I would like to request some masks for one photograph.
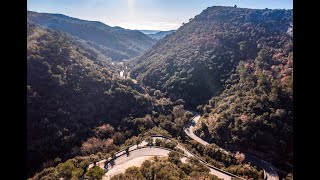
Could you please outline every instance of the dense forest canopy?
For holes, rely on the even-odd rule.
[[[292,10],[251,9],[228,7],[210,7],[181,27],[173,34],[169,35],[157,43],[146,53],[132,61],[133,70],[131,75],[145,85],[161,91],[172,99],[184,99],[186,107],[196,108],[202,112],[202,122],[197,132],[199,136],[223,147],[246,150],[272,161],[281,166],[286,162],[292,164],[292,150],[293,93],[292,89],[293,57],[292,26]]]
[[[114,75],[114,68],[111,63],[100,65],[97,54],[89,49],[84,49],[73,39],[68,35],[62,32],[46,29],[33,24],[28,23],[27,70],[27,91],[28,113],[28,157],[29,169],[39,167],[39,163],[52,159],[58,156],[70,157],[71,150],[74,146],[78,145],[92,134],[92,129],[105,123],[109,123],[113,125],[119,124],[122,118],[131,116],[136,117],[143,116],[152,110],[152,99],[149,97],[140,93],[141,90],[129,79],[120,79]]]
[[[255,59],[258,52],[267,46],[278,48],[284,47],[287,40],[292,38],[287,32],[292,22],[292,10],[272,10],[266,9],[262,10],[226,7],[210,7],[181,27],[176,32],[169,35],[162,39],[149,50],[140,57],[137,58],[132,62],[133,68],[131,75],[145,85],[160,90],[168,95],[171,99],[182,99],[186,101],[188,106],[195,107],[208,101],[211,97],[219,94],[223,90],[226,81],[236,68],[240,61],[247,61]]]
[[[202,108],[202,112],[204,113],[202,126],[199,130],[203,137],[222,146],[235,147],[255,151],[266,159],[272,160],[279,164],[286,162],[292,163],[293,159],[293,148],[292,144],[293,128],[293,67],[292,41],[289,39],[283,39],[284,47],[278,48],[266,47],[259,52],[255,60],[247,62],[241,61],[237,67],[236,71],[226,82],[226,87],[220,95],[212,98],[207,105]]]
[[[100,179],[105,172],[97,166],[87,170],[88,164],[113,157],[119,149],[141,143],[142,138],[150,139],[150,135],[161,135],[175,139],[171,142],[156,140],[155,145],[177,151],[177,141],[191,152],[216,167],[245,178],[263,179],[263,170],[248,163],[244,153],[250,153],[270,162],[281,171],[280,177],[292,178],[292,169],[287,166],[293,163],[292,137],[293,133],[293,53],[292,30],[292,10],[252,9],[214,6],[206,9],[200,14],[192,18],[175,32],[167,35],[147,50],[155,41],[140,32],[130,31],[117,27],[110,27],[98,22],[84,21],[62,15],[28,12],[27,41],[27,51],[28,151],[28,175],[34,179],[55,179],[59,178],[76,179],[80,177],[90,179]],[[140,167],[132,167],[111,179],[201,179],[219,179],[209,173],[209,169],[195,159],[183,164],[177,154],[170,153],[168,158],[145,161]],[[185,129],[194,115],[191,111],[198,111],[201,115],[194,134],[212,144],[204,145],[186,135]],[[119,78],[119,67],[111,60],[123,60],[137,57],[125,63],[130,71],[131,78]],[[220,147],[225,148],[229,153],[224,153]]]

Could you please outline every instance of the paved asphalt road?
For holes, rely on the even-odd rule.
[[[142,161],[152,157],[158,156],[167,157],[170,151],[170,150],[154,147],[142,147],[147,145],[147,141],[143,141],[138,145],[143,148],[138,149],[136,145],[130,147],[128,151],[131,151],[127,157],[124,150],[116,154],[117,158],[113,161],[109,163],[106,168],[107,172],[103,179],[108,179],[114,175],[119,173],[124,172],[128,165],[134,163],[138,163],[140,166]],[[272,166],[266,162],[255,157],[249,154],[245,154],[248,161],[255,165],[260,167],[264,170],[268,180],[280,180],[276,172]],[[196,124],[201,116],[196,114],[190,126],[185,129],[186,134],[193,139],[204,145],[208,145],[209,143],[203,140],[194,134],[194,129]],[[210,167],[210,173],[215,175],[223,179],[227,180],[231,180],[231,176],[227,174]],[[195,156],[191,153],[180,144],[178,144],[177,147],[184,151],[185,154],[189,157],[193,157]],[[98,166],[103,167],[106,160],[101,161],[96,163]],[[166,139],[161,137],[152,137],[154,141],[157,139]],[[228,153],[229,152],[221,148],[224,152]],[[185,162],[185,157],[181,159]],[[94,165],[90,165],[89,168],[93,166]]]
[[[165,149],[154,147],[145,147],[138,149],[137,150],[136,145],[130,147],[130,150],[135,150],[131,152],[130,152],[128,157],[125,153],[125,151],[123,151],[117,154],[118,155],[123,155],[112,161],[107,165],[107,173],[106,173],[104,178],[102,179],[106,179],[106,180],[115,175],[122,172],[125,172],[125,163],[132,161],[135,159],[143,157],[152,157],[158,156],[167,157],[170,151]],[[220,178],[227,180],[231,180],[231,176],[215,169],[209,167],[210,171],[210,173],[215,175],[219,177]],[[189,157],[193,157],[193,155],[181,145],[176,146],[184,151],[187,156]],[[143,144],[146,145],[146,141],[144,141],[138,146],[142,147]],[[153,137],[153,140],[158,139],[165,139],[163,138],[157,137]],[[186,158],[182,158],[183,162]]]
[[[209,143],[203,140],[197,136],[193,133],[194,131],[194,129],[197,123],[200,118],[200,115],[198,115],[194,117],[192,122],[191,123],[189,127],[185,128],[185,130],[184,130],[187,135],[198,142],[204,145],[209,145]]]
[[[154,156],[167,157],[170,151],[168,150],[158,148],[150,147],[152,148],[147,147],[145,148],[143,148],[135,150],[131,152],[130,152],[128,156],[126,154],[119,157],[113,161],[110,162],[107,167],[108,170],[106,174],[104,179],[108,179],[113,176],[117,174],[125,172],[126,168],[127,168],[126,163],[131,161],[142,157],[147,157],[144,160],[148,159],[148,157]]]

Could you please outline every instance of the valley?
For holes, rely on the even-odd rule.
[[[28,10],[27,39],[27,48],[28,154],[28,180],[49,179],[106,179],[110,180],[131,179],[212,179],[216,180],[249,179],[262,179],[273,180],[290,178],[294,170],[286,164],[293,164],[292,131],[293,111],[293,93],[292,88],[293,66],[292,19],[292,10],[278,9],[253,9],[218,6],[213,6],[206,9],[176,30],[165,33],[133,30],[109,26],[100,22],[83,20],[59,14],[39,13]],[[150,34],[159,35],[153,38]]]

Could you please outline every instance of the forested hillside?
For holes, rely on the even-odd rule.
[[[186,102],[186,106],[195,107],[202,112],[202,122],[197,132],[201,137],[218,145],[232,149],[239,149],[251,152],[273,162],[280,167],[287,163],[292,164],[292,126],[293,116],[292,112],[293,104],[292,76],[293,70],[292,14],[292,10],[248,9],[229,7],[210,7],[181,27],[173,34],[161,40],[150,50],[132,62],[134,69],[131,74],[146,86],[160,90],[173,99],[181,98]]]
[[[209,103],[202,108],[204,115],[202,126],[199,131],[203,138],[207,139],[222,146],[233,148],[240,148],[247,151],[252,151],[256,154],[259,154],[266,159],[271,160],[277,165],[282,164],[286,164],[286,162],[293,163],[293,148],[292,144],[293,138],[293,65],[292,42],[291,38],[283,38],[279,41],[281,46],[274,48],[267,45],[259,52],[257,57],[253,61],[240,62],[235,73],[226,81],[226,88],[220,95],[212,98]]]
[[[156,158],[142,163],[140,167],[131,167],[111,179],[198,179],[202,178],[217,179],[206,166],[195,159],[200,158],[212,166],[246,179],[264,179],[265,174],[274,173],[269,179],[287,177],[292,177],[293,151],[292,145],[293,127],[293,73],[292,10],[251,9],[231,7],[214,6],[206,9],[176,31],[159,40],[152,48],[145,52],[155,41],[140,32],[127,30],[117,27],[110,27],[98,22],[84,21],[62,15],[28,12],[27,60],[28,142],[28,176],[35,180],[64,178],[69,179],[87,178],[100,179],[105,173],[113,168],[107,164],[120,157],[114,152],[126,149],[130,159],[129,147],[138,147],[144,138],[147,143],[144,148],[160,147],[184,153],[178,146],[183,146],[198,157],[182,163],[178,154],[170,152],[167,158]],[[119,78],[119,66],[111,60],[122,60],[136,57],[120,65],[132,78]],[[246,154],[256,155],[259,162],[267,161],[271,171],[260,165],[254,166]],[[105,158],[104,170],[95,166],[88,170],[89,163],[95,163]],[[151,135],[162,135],[171,139],[171,142],[158,139],[153,144]]]
[[[135,116],[140,117],[152,110],[151,98],[138,92],[141,91],[131,80],[120,79],[113,75],[114,67],[105,63],[102,67],[99,59],[94,51],[82,48],[77,42],[68,35],[64,33],[52,30],[42,28],[36,25],[28,23],[27,31],[28,35],[27,58],[27,72],[28,132],[28,167],[30,172],[40,167],[42,162],[50,163],[55,157],[65,158],[70,157],[72,148],[76,146],[81,146],[81,143],[93,134],[92,130],[96,127],[107,123],[118,126],[124,117]]]
[[[292,10],[272,10],[266,9],[262,10],[227,7],[219,7],[215,6],[206,9],[200,14],[181,27],[174,33],[162,39],[141,57],[135,59],[132,63],[134,67],[131,75],[146,86],[150,86],[163,92],[173,99],[182,99],[186,101],[188,106],[195,107],[200,104],[207,102],[211,97],[217,95],[223,91],[226,80],[233,74],[240,61],[249,61],[255,59],[258,53],[267,46],[275,48],[283,48],[286,40],[291,39],[291,36],[287,32],[292,22]]]
[[[154,44],[155,40],[137,30],[127,30],[120,27],[111,27],[100,22],[94,21],[88,21],[70,17],[60,14],[39,13],[30,11],[28,11],[28,22],[32,22],[40,25],[44,27],[63,31],[79,38],[86,41],[86,44],[98,50],[102,54],[110,58],[115,61],[123,60],[127,60],[131,58],[136,57],[152,46]]]

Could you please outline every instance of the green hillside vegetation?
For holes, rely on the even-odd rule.
[[[221,146],[251,150],[256,153],[267,159],[272,160],[277,164],[283,164],[286,162],[293,163],[293,148],[292,144],[293,128],[293,84],[292,67],[293,63],[292,44],[292,40],[282,41],[286,44],[280,49],[266,47],[258,53],[258,57],[254,61],[248,62],[242,62],[238,65],[237,70],[227,81],[226,89],[218,96],[211,99],[208,105],[203,106],[203,121],[202,126],[198,132],[204,138]]]
[[[118,127],[124,117],[142,117],[153,109],[152,98],[142,94],[136,90],[136,86],[131,80],[119,79],[115,76],[113,77],[114,68],[100,65],[95,53],[79,46],[67,34],[60,32],[42,28],[36,25],[28,23],[27,72],[28,132],[28,166],[29,170],[39,168],[41,162],[45,162],[44,166],[52,164],[52,160],[57,157],[70,158],[71,154],[71,149],[77,146],[81,146],[81,142],[85,140],[93,134],[93,129],[104,124],[110,124],[113,126]],[[121,132],[122,138],[126,138]]]
[[[116,151],[141,143],[143,137],[150,141],[150,135],[161,135],[174,139],[170,142],[158,140],[153,144],[177,151],[177,142],[211,165],[247,179],[263,179],[263,170],[248,163],[243,153],[249,153],[269,162],[278,169],[280,178],[292,179],[292,169],[287,166],[293,163],[293,149],[292,145],[293,127],[293,59],[292,24],[292,10],[251,9],[215,6],[206,9],[177,30],[158,41],[151,49],[146,50],[155,42],[140,32],[125,30],[119,27],[110,27],[98,22],[85,21],[57,14],[36,13],[28,11],[27,42],[27,52],[28,150],[28,175],[32,180],[65,178],[66,179],[101,179],[104,170],[95,167],[87,170],[88,164],[115,156]],[[191,159],[188,163],[182,163],[178,154],[170,153],[169,158],[146,161],[139,167],[132,167],[111,179],[219,179],[209,173],[209,169],[195,159]],[[195,134],[212,144],[205,146],[187,136],[184,129],[194,115],[190,111],[200,112],[201,116]],[[132,79],[125,79],[118,77],[120,65],[114,65],[113,59],[118,61],[133,58],[121,65],[121,70],[127,66]],[[231,153],[225,154],[219,147],[227,149]]]
[[[179,139],[182,144],[193,153],[200,157],[213,166],[229,171],[239,176],[257,179],[262,176],[262,171],[248,164],[242,159],[233,154],[227,155],[218,150],[215,145],[204,146],[193,140],[190,141],[183,131],[183,126],[188,120],[191,113],[186,111],[180,106],[175,106],[171,114],[165,115],[162,114],[153,116],[148,115],[143,118],[136,118],[132,120],[126,120],[126,129],[136,129],[137,136],[128,135],[126,140],[124,135],[128,134],[127,132],[123,133],[116,133],[113,135],[115,129],[109,125],[105,125],[95,128],[93,136],[89,138],[84,142],[79,150],[82,157],[77,157],[70,159],[63,163],[58,159],[54,160],[56,164],[52,164],[53,167],[46,168],[33,176],[32,180],[38,180],[45,176],[50,177],[65,177],[64,174],[59,173],[58,168],[59,166],[66,167],[58,164],[69,164],[69,161],[74,163],[75,168],[70,173],[77,168],[82,167],[84,175],[89,164],[102,159],[107,159],[114,156],[115,151],[141,143],[142,139],[150,140],[150,135],[161,135],[172,138]],[[207,168],[200,163],[195,159],[191,160],[191,165],[183,163],[179,160],[182,156],[173,152],[169,154],[169,159],[179,167],[173,166],[180,174],[182,178],[190,178],[185,175],[191,175],[194,170],[194,175],[205,175],[202,177],[213,177],[212,175],[208,175]],[[182,151],[177,148],[177,143],[172,141],[161,140],[157,139],[153,145],[162,147],[183,153]],[[129,177],[129,175],[124,174],[114,177],[117,178]],[[199,165],[202,173],[197,172],[198,167]],[[48,170],[56,172],[54,174],[50,174]],[[192,163],[197,163],[197,166],[192,166]],[[183,169],[184,173],[179,168]]]
[[[213,96],[219,95],[224,89],[225,82],[229,77],[234,72],[240,61],[246,61],[253,60],[262,49],[266,46],[277,48],[283,48],[285,41],[290,38],[287,32],[288,28],[292,22],[292,10],[262,10],[226,7],[210,7],[181,27],[174,33],[169,35],[162,39],[149,50],[140,57],[136,58],[132,63],[133,68],[131,75],[144,85],[160,90],[173,100],[182,99],[187,102],[186,107],[196,107],[201,104],[205,103]]]

